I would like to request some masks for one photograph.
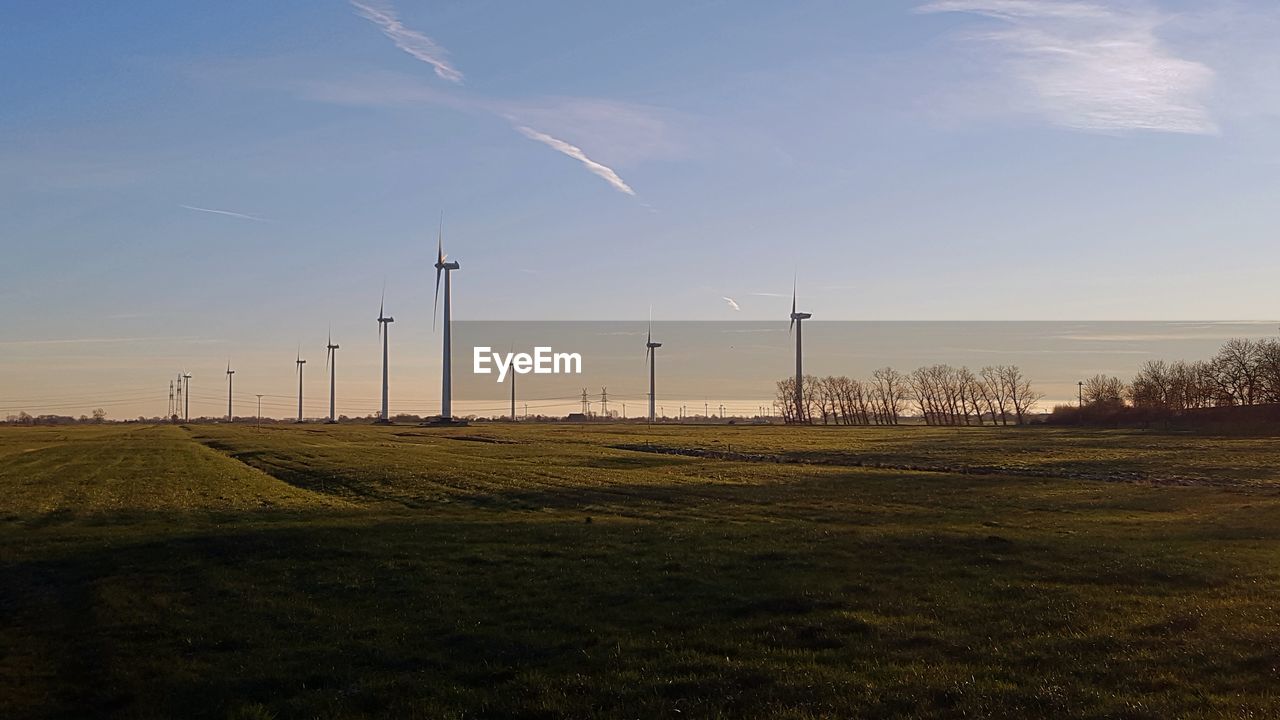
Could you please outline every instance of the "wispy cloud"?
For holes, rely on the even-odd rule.
[[[226,210],[214,209],[188,205],[183,204],[179,207],[190,210],[199,212],[216,214],[226,216],[242,219],[260,222],[270,222],[267,219],[251,215]]]
[[[415,58],[432,66],[437,76],[454,83],[462,83],[463,74],[449,63],[447,51],[429,37],[404,26],[391,6],[377,2],[362,2],[358,0],[351,0],[351,4],[356,10],[358,14],[379,26],[384,34],[400,49]]]
[[[1116,5],[1068,0],[935,0],[916,9],[922,13],[964,12],[1000,21],[1004,27],[971,36],[993,50],[1007,74],[1028,93],[1029,108],[1061,126],[1092,131],[1141,130],[1213,135],[1218,129],[1203,101],[1214,81],[1214,72],[1203,63],[1179,57],[1156,33],[1169,17],[1146,5]]]
[[[63,345],[136,343],[161,342],[190,343],[205,342],[200,338],[192,336],[171,337],[152,336],[154,337],[104,337],[8,340],[0,341],[0,346],[40,346]]]
[[[722,300],[723,300],[735,311],[740,311],[741,309],[738,303],[732,298],[726,296],[722,296]]]
[[[612,169],[587,157],[581,149],[571,144],[526,126],[517,125],[516,130],[530,139],[543,143],[561,153],[582,163],[589,171],[603,179],[616,189],[621,192],[634,196],[636,192]]]

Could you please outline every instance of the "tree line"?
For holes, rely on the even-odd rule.
[[[803,377],[800,397],[797,401],[794,376],[779,380],[776,385],[776,404],[785,423],[852,425],[898,425],[907,414],[919,417],[930,425],[1024,424],[1042,397],[1016,365],[986,366],[976,373],[968,368],[939,364],[919,368],[907,375],[889,367],[876,370],[868,380],[860,380],[845,376]]]
[[[1211,359],[1196,361],[1147,360],[1128,383],[1114,376],[1099,374],[1082,382],[1080,408],[1055,407],[1055,415],[1061,417],[1081,413],[1086,420],[1109,418],[1127,408],[1142,411],[1144,415],[1172,416],[1201,408],[1247,406],[1280,403],[1280,339],[1242,339],[1227,340]]]

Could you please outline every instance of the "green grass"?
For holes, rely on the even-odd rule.
[[[652,428],[611,426],[484,426],[446,430],[413,427],[319,426],[253,428],[221,426],[0,429],[0,704],[13,717],[1221,717],[1280,716],[1280,502],[1270,441],[1048,429]],[[713,449],[767,456],[769,461],[743,462],[616,449],[645,443],[666,449]],[[869,462],[933,468],[927,472],[852,467]]]

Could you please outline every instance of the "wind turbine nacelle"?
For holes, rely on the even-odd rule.
[[[456,270],[460,269],[460,264],[456,261],[450,261],[452,262],[441,263],[437,263],[435,266],[436,269],[441,270]]]
[[[812,317],[812,313],[794,312],[790,316],[792,320],[801,320],[808,319]]]
[[[662,343],[658,343],[650,342],[645,345],[649,348],[657,348],[662,347]]]

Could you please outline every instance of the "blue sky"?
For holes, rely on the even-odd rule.
[[[471,319],[594,319],[658,317],[785,320],[792,273],[799,273],[802,304],[822,319],[1252,319],[1270,317],[1278,262],[1280,71],[1280,9],[1270,3],[1070,2],[1066,0],[939,0],[935,2],[658,3],[334,2],[111,3],[17,2],[0,6],[0,146],[1,342],[10,347],[5,383],[38,388],[89,367],[96,381],[141,388],[162,366],[286,357],[279,383],[287,385],[297,345],[321,347],[329,324],[364,363],[376,342],[375,310],[384,281],[401,347],[430,367],[434,233],[442,211],[448,252],[462,263],[455,290],[457,317]]]

